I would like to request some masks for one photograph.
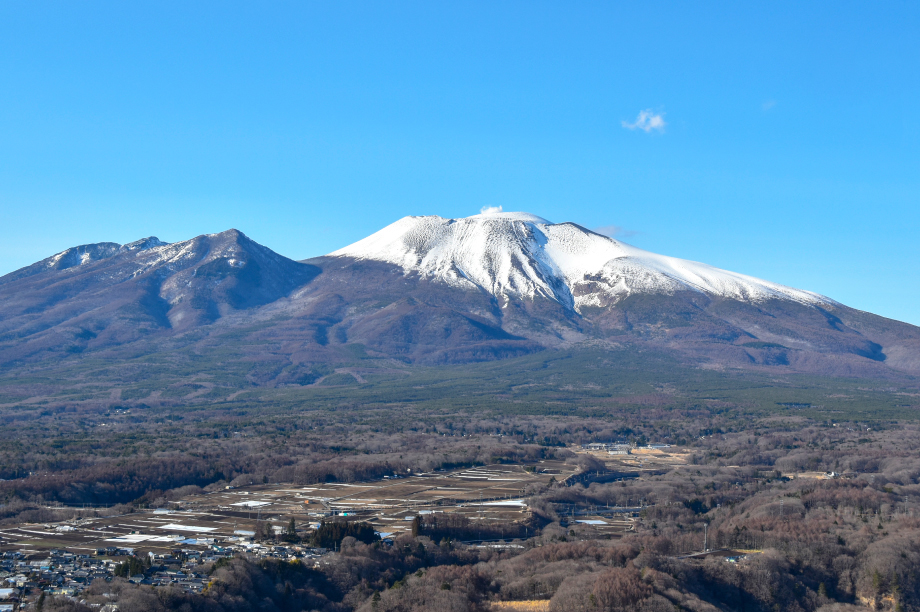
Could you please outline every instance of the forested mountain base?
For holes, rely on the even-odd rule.
[[[295,384],[264,388],[246,380],[259,371],[223,370],[213,354],[207,358],[179,352],[171,363],[82,361],[62,379],[4,373],[4,406],[0,415],[0,526],[54,522],[78,516],[121,515],[140,507],[157,508],[196,493],[259,483],[347,483],[443,468],[508,463],[532,468],[542,460],[568,461],[589,471],[603,469],[597,459],[575,451],[588,442],[667,443],[689,451],[681,464],[620,482],[565,485],[558,481],[521,491],[532,515],[526,526],[498,530],[507,541],[518,535],[520,548],[473,548],[460,541],[472,533],[467,524],[423,523],[417,536],[399,536],[393,545],[343,540],[319,567],[238,558],[213,571],[211,584],[201,595],[104,581],[80,595],[86,603],[45,598],[44,610],[116,602],[120,610],[480,610],[497,601],[543,601],[554,610],[813,610],[829,606],[870,605],[885,609],[920,610],[920,436],[915,421],[920,394],[916,380],[874,381],[690,368],[659,353],[587,348],[578,352],[552,351],[505,361],[440,368],[411,366],[360,357]],[[578,512],[609,506],[641,506],[634,529],[615,539],[578,520]],[[705,541],[725,554],[685,557],[702,550]],[[840,477],[815,479],[827,471]]]

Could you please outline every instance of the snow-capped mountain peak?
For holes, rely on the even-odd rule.
[[[648,252],[591,231],[573,223],[554,223],[533,214],[492,210],[466,218],[450,219],[434,216],[405,217],[360,241],[334,252],[328,256],[381,261],[401,266],[404,272],[453,286],[480,289],[500,299],[546,297],[580,312],[585,307],[610,305],[633,293],[672,293],[687,290],[751,302],[774,298],[790,300],[806,304],[835,303],[826,297],[698,263]]]

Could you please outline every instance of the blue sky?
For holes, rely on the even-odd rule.
[[[622,228],[619,237],[642,248],[699,261],[825,294],[855,307],[920,325],[920,4],[907,2],[644,3],[441,2],[47,2],[8,0],[0,3],[0,275],[73,245],[101,241],[125,242],[152,234],[170,242],[235,227],[284,255],[298,259],[323,254],[352,242],[407,214],[469,215],[488,205],[529,211],[555,221],[571,220],[591,228]]]

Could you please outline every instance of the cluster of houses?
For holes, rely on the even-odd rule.
[[[243,553],[260,558],[275,558],[288,560],[318,557],[326,553],[326,549],[316,549],[297,546],[262,546],[248,542],[231,542],[226,544],[214,542],[204,549],[176,549],[163,554],[148,553],[145,557],[134,557],[135,549],[111,547],[100,548],[93,554],[78,554],[67,550],[57,549],[42,553],[26,553],[22,551],[9,551],[0,553],[0,612],[12,612],[19,608],[19,603],[39,596],[42,592],[76,598],[87,587],[96,580],[110,581],[118,575],[134,583],[159,587],[171,586],[189,592],[201,592],[208,583],[207,566],[219,559]],[[126,563],[133,558],[135,563]],[[135,571],[132,575],[129,568]]]
[[[645,448],[659,450],[670,448],[669,444],[651,444],[641,447],[625,442],[596,442],[584,444],[581,447],[588,451],[602,452],[605,451],[610,455],[629,455],[633,449],[640,448]]]

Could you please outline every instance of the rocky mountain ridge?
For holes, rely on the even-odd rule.
[[[166,359],[180,349],[197,357],[262,372],[251,379],[257,384],[308,384],[317,364],[343,363],[356,356],[394,362],[436,365],[502,359],[549,349],[607,345],[668,353],[692,367],[748,369],[887,379],[920,374],[920,328],[855,310],[826,297],[696,263],[653,254],[568,223],[554,224],[524,212],[456,219],[407,217],[361,241],[320,258],[296,263],[232,230],[167,245],[152,237],[126,245],[107,243],[75,247],[0,278],[0,367],[11,372],[38,367],[51,369],[91,357],[114,362],[127,356]]]

